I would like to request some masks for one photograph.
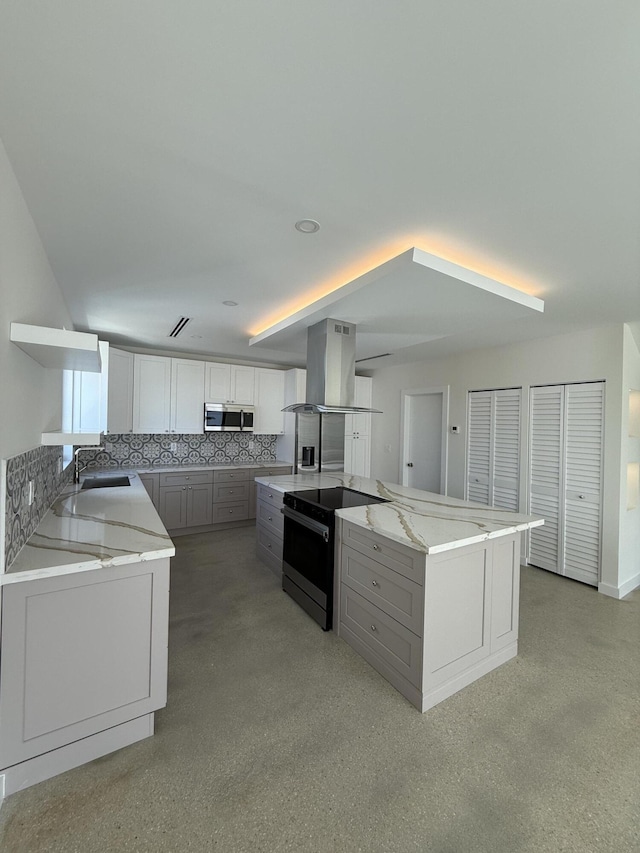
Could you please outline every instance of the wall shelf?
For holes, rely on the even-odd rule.
[[[64,369],[100,373],[101,369],[101,361],[98,343],[98,338],[95,334],[16,323],[11,323],[10,340],[41,365],[46,368]]]
[[[65,432],[61,431],[55,432],[48,432],[42,433],[41,444],[49,446],[72,445],[80,446],[93,445],[99,445],[102,437],[105,434],[101,432]]]

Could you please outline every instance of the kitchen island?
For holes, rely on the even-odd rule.
[[[519,607],[520,539],[523,531],[542,524],[544,519],[338,472],[257,479],[270,495],[292,491],[342,486],[387,500],[383,503],[336,510],[336,536],[334,590],[334,626],[338,635],[343,638],[420,710],[425,711],[517,654]]]
[[[130,485],[86,490],[71,484],[62,491],[8,571],[0,576],[2,596],[2,639],[0,667],[0,784],[8,794],[154,734],[154,711],[166,705],[169,580],[169,560],[176,551],[138,475],[130,471]]]

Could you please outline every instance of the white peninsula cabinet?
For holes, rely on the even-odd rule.
[[[0,672],[0,791],[7,795],[154,734],[154,712],[166,705],[169,586],[169,563],[175,549],[138,477],[130,472],[131,486],[86,490],[71,484],[65,487],[8,570],[0,576],[1,612]]]
[[[166,704],[169,573],[169,558],[4,585],[2,592],[2,650],[0,686],[0,767],[9,793],[40,780],[153,734],[153,712]]]
[[[134,354],[133,432],[153,434],[166,433],[195,434],[203,432],[203,420],[205,368],[204,362],[140,354]]]

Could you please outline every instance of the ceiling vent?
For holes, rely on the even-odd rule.
[[[181,317],[175,325],[168,336],[176,339],[185,328],[191,318],[185,317]]]

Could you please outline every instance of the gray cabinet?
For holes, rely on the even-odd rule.
[[[168,530],[178,530],[212,525],[213,515],[213,470],[204,472],[176,473],[160,473],[158,512]]]
[[[0,769],[43,756],[52,768],[69,744],[75,743],[76,755],[90,754],[92,737],[152,712],[166,705],[169,572],[168,558],[5,585],[3,589],[2,620],[2,664],[0,672]],[[60,757],[62,770],[75,765]],[[32,779],[40,771],[32,766]]]
[[[238,467],[231,469],[164,472],[140,472],[139,476],[150,496],[166,528],[174,535],[192,532],[203,532],[221,525],[232,526],[256,517],[256,490],[255,477],[287,474],[291,472],[291,466],[267,467]]]
[[[269,567],[277,577],[281,579],[282,571],[283,543],[283,526],[284,522],[281,510],[283,503],[283,493],[262,484],[257,484],[256,523],[256,554],[259,560]]]
[[[517,654],[518,622],[520,533],[430,555],[390,540],[362,527],[337,519],[338,549],[334,602],[336,631],[360,654],[421,711],[426,710]]]

